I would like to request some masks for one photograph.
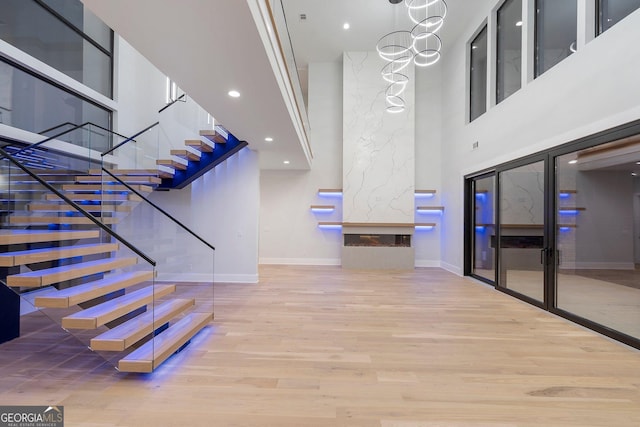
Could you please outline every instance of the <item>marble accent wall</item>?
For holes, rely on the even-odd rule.
[[[385,89],[388,84],[382,78],[380,71],[385,64],[375,52],[345,52],[343,59],[343,221],[355,223],[413,223],[415,206],[415,143],[414,74],[413,65],[402,72],[410,77],[410,81],[404,94],[406,105],[405,112],[393,114],[385,111]]]

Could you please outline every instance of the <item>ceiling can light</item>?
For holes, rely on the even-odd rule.
[[[265,140],[267,142],[273,142],[273,138],[271,137],[266,137]]]
[[[521,27],[523,25],[523,21],[519,21],[514,24],[518,27]]]
[[[350,24],[347,22],[343,24],[343,29],[346,30],[350,29]]]
[[[228,93],[229,96],[235,98],[236,98],[240,97],[240,93],[236,90],[230,90]]]
[[[576,159],[572,159],[574,160],[571,160],[567,163],[572,164],[577,164],[578,162],[578,160]]]
[[[290,161],[289,160],[285,160],[284,159],[283,164],[288,165],[290,164]]]

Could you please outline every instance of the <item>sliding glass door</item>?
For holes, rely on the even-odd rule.
[[[465,273],[492,284],[499,290],[521,299],[640,349],[640,121],[537,154],[497,166],[491,171],[468,177],[466,181],[466,239]]]
[[[544,304],[545,274],[545,263],[548,252],[545,240],[545,160],[538,160],[499,171],[498,176],[499,197],[498,202],[498,233],[494,240],[499,241],[498,250],[498,260],[499,270],[497,286],[518,294],[540,305]]]

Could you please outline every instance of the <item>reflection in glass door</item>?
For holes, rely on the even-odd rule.
[[[491,236],[494,243],[499,240],[499,265],[498,286],[530,298],[542,304],[544,300],[545,276],[544,268],[546,255],[544,235],[545,215],[545,161],[540,161],[499,172],[499,225],[498,236]]]
[[[556,202],[556,243],[557,253],[555,277],[556,281],[556,308],[635,338],[640,338],[640,272],[635,255],[639,241],[640,205],[637,201],[640,186],[640,137],[636,137],[636,143],[628,139],[572,152],[555,158],[556,176],[555,192]]]
[[[495,250],[491,243],[491,236],[495,234],[495,212],[494,208],[495,196],[495,174],[472,179],[472,193],[473,201],[472,205],[473,219],[473,232],[472,236],[473,253],[471,271],[473,275],[477,276],[493,283],[495,282]]]

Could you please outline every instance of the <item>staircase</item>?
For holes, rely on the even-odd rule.
[[[40,154],[37,149],[30,150],[28,158],[16,156],[9,161],[10,152],[1,152],[3,181],[0,214],[3,222],[0,231],[0,277],[7,286],[22,294],[38,289],[32,304],[88,345],[111,361],[116,360],[117,368],[124,372],[152,372],[174,353],[182,348],[213,320],[212,299],[210,311],[199,303],[201,296],[180,283],[158,282],[155,262],[117,234],[118,225],[136,210],[137,205],[150,203],[144,197],[155,189],[182,188],[248,144],[218,130],[203,132],[203,139],[186,141],[184,149],[171,151],[172,159],[157,161],[163,170],[111,169],[108,173],[100,169],[57,170],[49,168],[61,156],[46,152],[47,162],[32,163]],[[27,162],[37,169],[37,177],[29,173]]]

